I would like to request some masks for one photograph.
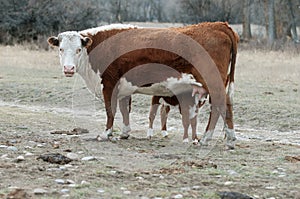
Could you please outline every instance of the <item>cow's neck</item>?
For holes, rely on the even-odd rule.
[[[101,85],[101,81],[100,74],[98,74],[93,70],[91,65],[89,62],[88,54],[86,49],[84,49],[82,56],[79,63],[80,66],[78,71],[79,75],[83,78],[89,91],[94,94],[99,98],[101,95],[101,90],[102,92]]]

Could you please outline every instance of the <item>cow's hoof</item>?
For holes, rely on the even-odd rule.
[[[162,137],[168,137],[168,132],[166,131],[162,131],[161,133]]]
[[[152,138],[154,133],[152,128],[149,128],[147,132],[147,138],[150,139],[151,139],[151,136]]]
[[[119,138],[122,139],[128,139],[130,135],[127,133],[122,133]]]
[[[195,139],[191,142],[195,145],[198,145],[199,144],[199,140],[197,139]]]
[[[183,143],[189,143],[189,139],[188,138],[184,138],[186,139],[183,139]]]

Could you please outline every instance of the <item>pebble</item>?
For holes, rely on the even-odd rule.
[[[29,152],[27,152],[26,151],[25,156],[34,156],[34,154]]]
[[[198,190],[202,187],[198,186],[193,186],[192,189],[194,190]]]
[[[192,189],[189,187],[182,187],[181,190],[184,191],[190,191]]]
[[[232,185],[234,183],[231,181],[227,181],[223,184],[226,186]]]
[[[79,156],[75,153],[70,153],[72,152],[68,153],[67,152],[66,157],[67,157],[71,159],[72,160],[78,160],[79,158]]]
[[[123,193],[127,195],[131,194],[131,191],[127,190],[126,189]]]
[[[66,194],[67,193],[71,192],[70,191],[69,189],[62,189],[61,192]]]
[[[8,154],[3,154],[0,158],[3,159],[9,159],[8,156]]]
[[[56,179],[55,182],[59,184],[65,184],[65,180],[61,179]]]
[[[178,194],[173,197],[175,199],[179,199],[183,198],[183,195],[182,194]]]
[[[92,161],[97,159],[93,156],[86,156],[88,157],[84,157],[80,160],[85,161]]]
[[[106,191],[102,189],[98,189],[97,192],[100,193],[104,193]]]
[[[82,182],[81,180],[81,185],[89,185],[90,183],[84,180]]]
[[[12,146],[8,146],[6,149],[10,151],[18,151],[17,147]]]
[[[25,160],[24,156],[21,155],[16,158],[16,162],[20,162]]]
[[[4,149],[8,147],[9,146],[4,145],[0,145],[0,149]]]
[[[265,189],[270,190],[275,190],[277,188],[273,186],[267,186],[269,187],[265,187]]]
[[[235,176],[239,174],[235,171],[233,170],[228,170],[229,175],[232,175]]]
[[[41,195],[46,194],[49,192],[46,190],[41,188],[37,188],[33,190],[33,193],[36,195]]]
[[[74,184],[76,183],[72,180],[68,179],[66,181],[67,184]]]

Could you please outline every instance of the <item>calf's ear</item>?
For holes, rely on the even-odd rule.
[[[82,46],[88,48],[92,43],[93,42],[91,38],[87,37],[83,37],[81,40],[82,44]]]
[[[47,41],[50,46],[55,46],[53,47],[58,46],[59,46],[59,42],[58,37],[52,36],[50,37],[49,37]]]

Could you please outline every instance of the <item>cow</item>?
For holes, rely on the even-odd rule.
[[[199,42],[210,55],[219,70],[221,76],[225,87],[227,88],[226,98],[226,102],[227,108],[225,125],[224,130],[226,131],[226,135],[229,136],[227,140],[227,146],[230,148],[234,148],[235,135],[233,125],[232,105],[233,99],[234,76],[236,59],[237,51],[237,45],[239,38],[237,34],[228,26],[223,25],[214,27],[215,29],[218,28],[219,34],[224,33],[231,39],[231,43],[228,43],[224,46],[223,41],[217,42],[211,45],[211,40],[214,40],[214,38],[205,38]],[[150,138],[153,134],[153,124],[156,114],[159,105],[162,104],[160,113],[161,119],[161,133],[163,137],[168,136],[167,127],[167,120],[168,114],[170,110],[170,106],[176,106],[180,104],[176,96],[169,97],[159,96],[153,96],[152,99],[149,116],[149,128],[147,134]],[[209,140],[211,140],[214,130],[213,128],[209,128],[209,121],[204,134],[200,142],[203,145],[207,145]],[[192,137],[193,143],[197,143],[199,139],[197,138],[196,133],[196,121],[190,124],[192,125]],[[205,25],[198,34],[205,36],[207,33],[208,35]],[[188,133],[186,130],[184,133],[183,140],[184,142],[188,142]],[[200,108],[204,104],[205,100],[201,100],[196,108]],[[180,106],[179,106],[180,113],[182,111]],[[229,55],[231,57],[229,60]],[[223,46],[222,48],[219,46]]]
[[[107,118],[106,129],[101,138],[106,138],[112,136],[114,118],[118,101],[123,120],[122,137],[127,138],[130,131],[129,118],[131,95],[137,93],[168,97],[176,96],[180,100],[182,109],[186,110],[182,115],[185,129],[195,119],[197,111],[196,107],[200,100],[209,93],[212,100],[212,105],[219,104],[217,108],[222,109],[225,93],[224,85],[220,87],[218,83],[223,81],[218,73],[227,73],[227,67],[214,70],[214,63],[206,52],[199,50],[199,46],[205,40],[209,40],[207,46],[217,47],[224,50],[227,64],[231,58],[231,53],[227,54],[227,49],[232,46],[233,41],[227,32],[233,33],[227,23],[217,22],[213,23],[204,23],[177,28],[159,29],[140,28],[135,26],[119,24],[108,25],[81,31],[67,31],[48,38],[48,44],[59,48],[60,62],[65,76],[70,77],[77,73],[84,79],[89,90],[99,96],[103,94]],[[212,118],[218,117],[221,113],[215,111]],[[227,135],[231,140],[233,133]],[[215,118],[210,126],[214,127]],[[226,113],[226,117],[233,115]],[[227,108],[226,112],[232,111]]]

